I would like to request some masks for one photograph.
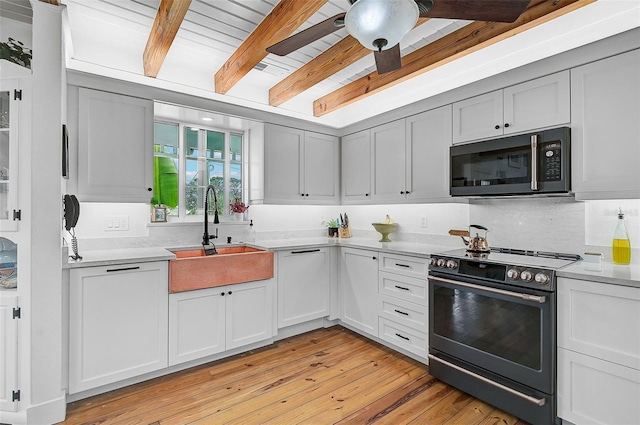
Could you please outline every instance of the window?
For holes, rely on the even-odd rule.
[[[220,129],[196,127],[186,124],[155,122],[155,193],[152,203],[165,205],[169,208],[168,215],[173,218],[201,215],[204,205],[204,194],[209,183],[215,187],[218,201],[218,214],[223,215],[229,214],[229,203],[236,199],[244,200],[243,174],[245,170],[243,161],[244,133]],[[210,214],[215,210],[211,201]]]

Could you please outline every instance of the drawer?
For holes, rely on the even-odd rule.
[[[429,259],[425,258],[414,257],[382,253],[380,256],[379,269],[380,271],[384,271],[401,274],[406,276],[418,278],[426,278],[428,269],[428,265]]]
[[[379,317],[379,336],[381,339],[426,359],[428,346],[427,343],[427,332],[421,332],[383,317]]]
[[[378,287],[379,293],[426,306],[428,297],[428,281],[424,278],[417,278],[409,277],[387,272],[381,271],[378,277],[379,283]]]
[[[428,320],[427,308],[426,306],[413,303],[382,295],[380,300],[381,304],[380,315],[386,318],[425,333],[429,330],[427,326]]]

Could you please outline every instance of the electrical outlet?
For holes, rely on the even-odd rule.
[[[105,216],[105,223],[104,227],[105,231],[129,231],[129,216],[123,215],[116,216]]]
[[[422,217],[421,215],[420,226],[422,228],[427,228],[427,217],[428,216],[424,215]]]

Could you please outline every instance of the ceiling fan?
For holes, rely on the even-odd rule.
[[[284,56],[343,27],[366,48],[373,50],[378,73],[381,74],[399,69],[402,65],[399,42],[415,25],[419,17],[501,22],[514,22],[526,8],[531,0],[348,0],[352,6],[346,12],[338,14],[287,38],[267,48],[267,52]]]

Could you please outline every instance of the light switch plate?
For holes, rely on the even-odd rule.
[[[125,215],[118,215],[114,216],[105,216],[105,222],[104,231],[129,231],[129,216]]]

